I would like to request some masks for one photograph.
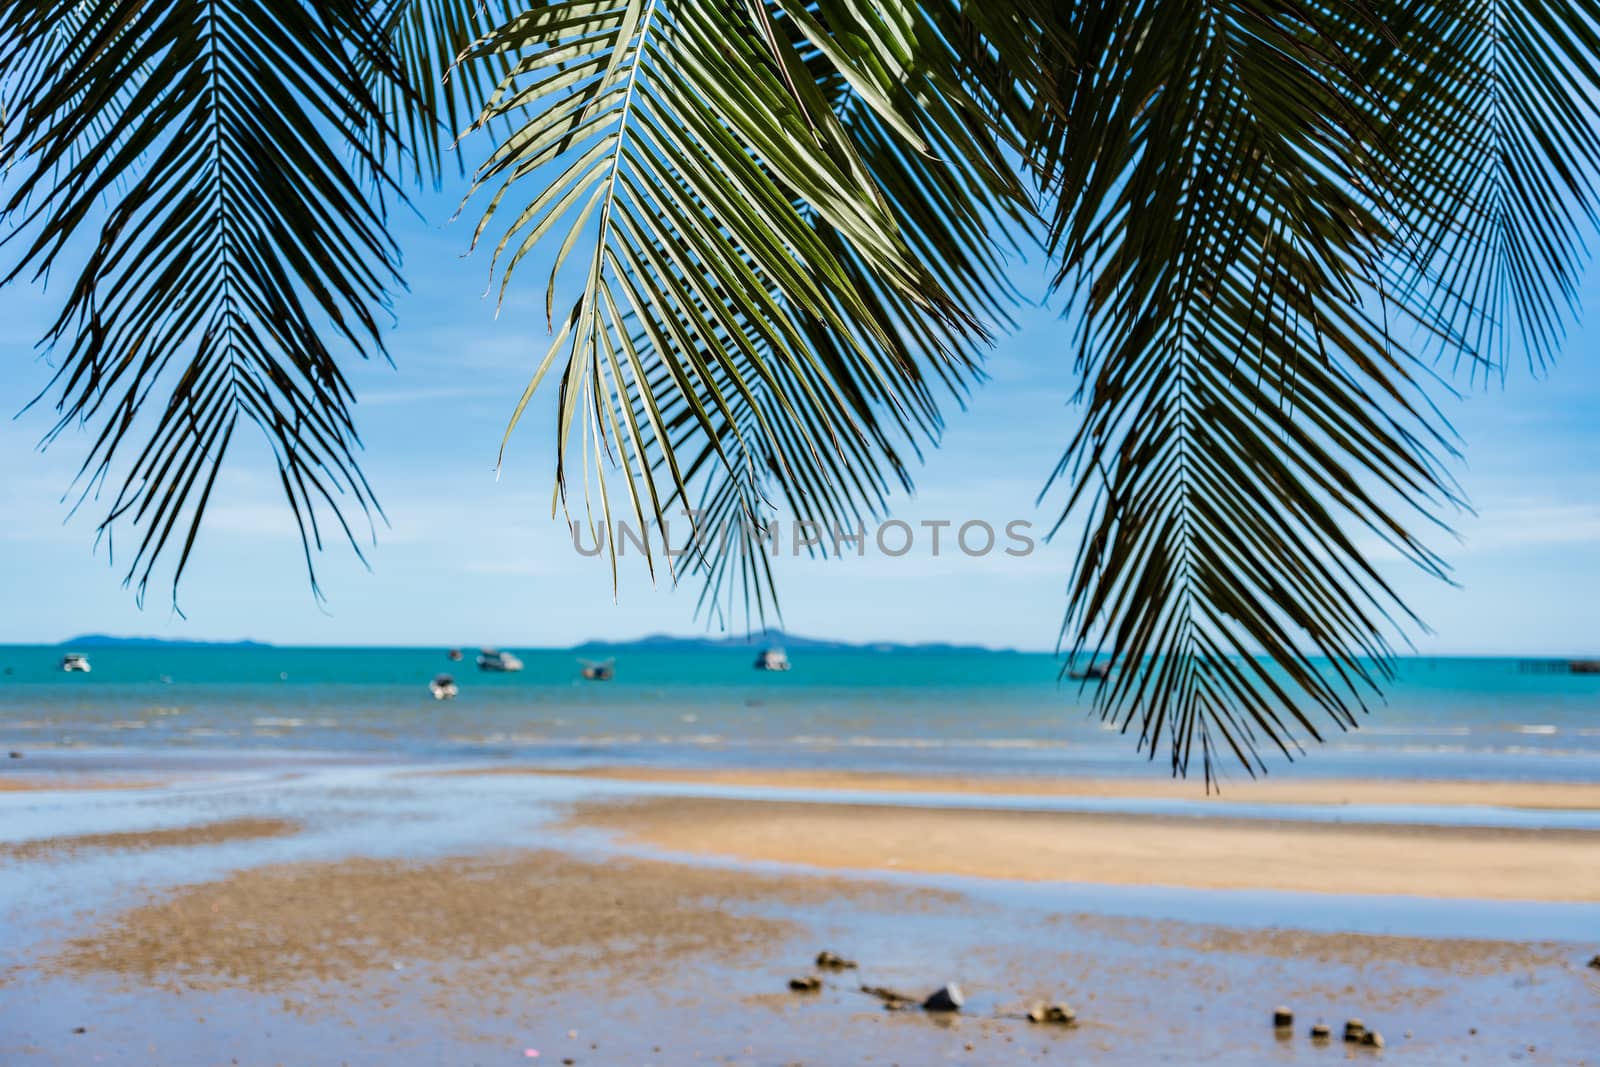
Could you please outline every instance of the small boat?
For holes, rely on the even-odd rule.
[[[599,662],[580,659],[582,677],[587,680],[598,681],[608,681],[614,678],[614,659],[609,658]]]
[[[523,662],[512,653],[499,651],[494,649],[485,648],[480,650],[476,658],[476,663],[480,670],[495,672],[517,672],[523,669]]]
[[[463,660],[463,652],[459,649],[453,648],[447,651],[447,658],[453,662],[459,662]]]
[[[445,674],[438,674],[429,684],[430,691],[436,700],[447,700],[452,699],[458,695],[459,689],[452,676]]]
[[[1105,681],[1111,670],[1111,664],[1093,664],[1081,671],[1069,671],[1068,677],[1072,680],[1085,681]]]
[[[785,672],[792,668],[784,650],[776,648],[768,648],[762,650],[757,657],[754,664],[756,670],[764,671]]]
[[[60,669],[64,672],[78,672],[89,673],[92,669],[87,657],[80,653],[66,653],[60,661]]]

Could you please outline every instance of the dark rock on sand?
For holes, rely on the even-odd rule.
[[[9,758],[14,759],[19,759],[23,758],[23,753],[19,751],[9,751]],[[1591,966],[1595,966],[1597,964],[1593,961],[1591,961]],[[1600,956],[1595,959],[1600,960]]]
[[[1310,1029],[1310,1036],[1313,1041],[1328,1041],[1331,1037],[1331,1028],[1326,1024],[1319,1023],[1313,1025]]]
[[[825,949],[816,956],[815,964],[820,968],[835,970],[854,969],[858,966],[855,961],[847,959]]]
[[[1292,1027],[1294,1019],[1293,1013],[1289,1008],[1280,1006],[1273,1011],[1273,1024],[1275,1028],[1287,1028]]]
[[[1367,1031],[1362,1020],[1358,1018],[1351,1018],[1345,1024],[1343,1036],[1344,1041],[1353,1043],[1362,1041]]]
[[[1600,969],[1600,954],[1597,954],[1589,960],[1587,966],[1594,969]]]
[[[923,1010],[931,1012],[956,1012],[960,1010],[964,1002],[964,995],[957,984],[948,983],[928,996],[922,1003]]]
[[[822,987],[821,979],[816,976],[806,976],[789,979],[789,989],[796,992],[818,992]]]
[[[1076,1025],[1076,1012],[1069,1006],[1061,1002],[1047,1004],[1041,1001],[1032,1005],[1027,1015],[1028,1021],[1041,1024],[1046,1023],[1067,1026]]]
[[[1361,1044],[1369,1047],[1380,1048],[1384,1048],[1384,1039],[1380,1033],[1373,1031],[1366,1031],[1361,1040]]]

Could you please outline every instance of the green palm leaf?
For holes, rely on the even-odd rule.
[[[360,554],[346,511],[370,512],[376,505],[354,459],[358,444],[336,351],[382,352],[379,319],[395,276],[396,250],[385,230],[382,200],[354,176],[357,167],[375,174],[378,162],[365,147],[385,120],[368,88],[374,71],[393,70],[375,12],[365,3],[174,2],[158,4],[121,0],[91,6],[61,2],[11,3],[0,14],[10,195],[4,205],[14,259],[7,281],[31,270],[39,278],[79,246],[88,251],[44,343],[60,360],[50,387],[60,418],[50,437],[81,424],[94,435],[80,474],[83,501],[109,485],[112,501],[99,529],[107,538],[122,520],[139,531],[126,578],[143,594],[162,554],[174,552],[173,593],[194,547],[205,507],[241,420],[256,425],[272,448],[284,494],[300,527],[308,568],[328,514]]]
[[[1395,286],[1431,318],[1436,352],[1502,373],[1519,348],[1536,368],[1555,358],[1576,303],[1579,279],[1587,258],[1584,237],[1595,226],[1600,152],[1600,6],[1588,0],[1531,0],[1446,3],[1396,0],[1384,9],[1388,49],[1372,48],[1372,90],[1391,103],[1386,138],[1396,169],[1391,194],[1410,231],[1404,255],[1396,260]]]
[[[479,170],[478,186],[497,185],[478,231],[495,219],[518,182],[538,191],[506,230],[494,254],[510,254],[501,291],[521,261],[541,246],[554,249],[546,302],[553,321],[560,269],[580,246],[587,264],[580,291],[513,417],[513,424],[545,374],[560,361],[558,488],[565,495],[570,434],[579,429],[602,519],[612,517],[602,460],[620,465],[632,522],[671,520],[675,505],[699,500],[719,530],[761,530],[773,486],[803,518],[845,526],[882,503],[888,474],[903,480],[903,466],[889,438],[933,433],[939,423],[927,374],[958,382],[971,373],[979,327],[951,290],[973,292],[972,263],[949,228],[937,233],[922,197],[904,227],[890,198],[908,196],[909,171],[900,157],[928,150],[892,93],[909,99],[906,88],[863,61],[869,48],[839,46],[806,9],[643,0],[633,3],[543,5],[492,33],[466,55],[471,62],[506,52],[520,57],[482,117],[490,123],[518,111],[527,118]],[[869,122],[848,129],[835,108],[844,88]],[[720,556],[695,554],[714,590],[721,582]],[[952,213],[950,225],[971,225],[988,195]],[[739,533],[726,549],[753,563],[749,539]],[[771,589],[765,566],[746,571],[746,580]],[[942,241],[953,262],[918,256]],[[874,21],[868,42],[894,30]]]
[[[1555,115],[1556,137],[1473,124],[1468,90],[1596,89],[1577,23],[1555,56],[1521,61],[1563,71],[1516,74],[1494,64],[1505,52],[1464,41],[1482,21],[1444,3],[1420,23],[1404,4],[1318,8],[1244,0],[1198,4],[1159,1],[1080,12],[1068,22],[1058,68],[1072,73],[1040,91],[1045,104],[1035,143],[1040,179],[1055,200],[1051,240],[1081,325],[1085,418],[1056,474],[1071,484],[1062,521],[1086,521],[1062,638],[1071,656],[1114,655],[1125,666],[1096,695],[1098,709],[1183,774],[1197,755],[1209,777],[1219,754],[1261,771],[1261,743],[1292,758],[1303,738],[1321,738],[1320,721],[1349,729],[1390,670],[1392,637],[1414,623],[1356,536],[1363,531],[1438,576],[1445,567],[1418,537],[1458,495],[1438,460],[1453,444],[1427,400],[1431,375],[1418,358],[1436,338],[1480,352],[1467,322],[1499,321],[1510,297],[1547,342],[1555,297],[1569,292],[1574,212],[1553,207],[1549,176],[1594,169],[1592,138],[1565,120],[1590,108],[1532,93],[1515,109],[1518,122],[1537,126],[1536,110]],[[1483,178],[1471,158],[1508,151],[1508,166]]]

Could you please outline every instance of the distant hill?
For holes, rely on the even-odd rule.
[[[123,637],[101,634],[84,634],[62,641],[61,646],[84,647],[196,647],[229,648],[259,648],[272,647],[267,643],[250,640],[228,641],[211,641],[187,639],[167,639],[151,637]]]
[[[806,637],[774,630],[747,636],[707,637],[687,637],[659,634],[623,641],[590,640],[575,646],[573,651],[634,649],[692,651],[738,648],[780,647],[791,650],[901,652],[908,651],[961,653],[1014,651],[1010,649],[993,649],[982,646],[941,643],[849,642]]]

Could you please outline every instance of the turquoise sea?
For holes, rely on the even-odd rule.
[[[789,674],[755,672],[748,649],[621,650],[615,681],[584,682],[571,650],[515,650],[527,667],[515,675],[479,672],[471,658],[452,664],[441,648],[91,647],[92,674],[63,673],[58,665],[65,646],[0,646],[0,745],[35,755],[71,750],[76,762],[93,755],[207,752],[305,752],[366,759],[440,760],[519,759],[574,765],[779,766],[996,775],[1166,775],[1165,752],[1151,763],[1135,751],[1134,739],[1100,723],[1078,683],[1058,681],[1058,661],[1049,655],[1006,652],[799,650]],[[1419,658],[1400,661],[1398,677],[1358,731],[1329,730],[1325,744],[1308,743],[1292,774],[1316,776],[1600,780],[1600,677],[1530,672],[1517,659]],[[452,672],[462,687],[457,700],[436,703],[426,684],[438,672]],[[1268,755],[1269,769],[1287,769],[1281,756]]]

